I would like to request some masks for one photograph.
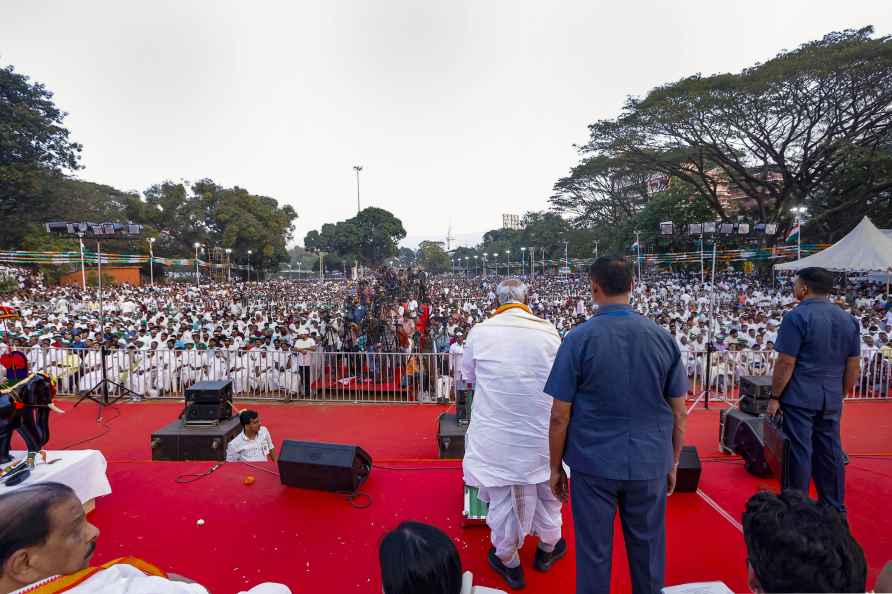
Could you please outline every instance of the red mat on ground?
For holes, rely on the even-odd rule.
[[[474,572],[480,584],[499,587],[499,578],[485,563],[489,544],[487,528],[461,528],[461,474],[456,464],[436,462],[412,466],[428,470],[374,470],[364,490],[373,498],[369,509],[352,509],[343,496],[282,487],[276,477],[244,465],[226,465],[212,475],[187,485],[175,484],[177,474],[206,471],[207,463],[114,463],[109,470],[114,494],[102,500],[91,518],[102,531],[96,562],[126,554],[134,554],[199,581],[215,593],[229,593],[264,580],[287,583],[295,593],[381,592],[376,549],[383,534],[403,520],[413,519],[437,525],[455,539],[464,567]],[[694,494],[679,494],[669,499],[667,583],[721,578],[738,591],[745,588],[743,543],[738,531]],[[576,586],[573,555],[555,565],[548,575],[531,570],[535,539],[530,539],[522,554],[530,592],[572,592]],[[628,592],[630,587],[620,528],[617,524],[613,592]],[[565,512],[566,537],[574,550],[572,524],[568,507]],[[256,483],[248,488],[241,483],[247,473],[256,477]]]
[[[341,496],[282,487],[273,475],[241,465],[226,465],[210,476],[184,486],[174,483],[179,474],[206,471],[211,463],[149,463],[149,433],[177,417],[181,404],[153,402],[107,409],[105,425],[96,424],[96,405],[61,403],[68,413],[54,419],[51,448],[59,448],[105,433],[75,448],[100,448],[109,460],[109,476],[114,493],[100,500],[91,518],[103,531],[97,562],[130,553],[201,581],[213,592],[235,592],[242,586],[270,580],[288,583],[295,592],[380,592],[376,555],[378,541],[386,530],[409,518],[441,526],[455,539],[465,564],[484,585],[499,586],[498,578],[486,565],[487,529],[460,527],[461,475],[455,462],[415,461],[410,466],[427,470],[374,470],[364,490],[373,496],[373,505],[365,510],[352,509]],[[403,467],[399,460],[436,457],[436,417],[446,408],[432,405],[303,405],[254,404],[279,445],[286,438],[360,444],[381,464]],[[868,554],[872,580],[892,549],[892,523],[884,509],[892,494],[892,459],[858,455],[892,453],[892,403],[872,402],[848,404],[844,416],[844,444],[854,458],[846,473],[851,527]],[[671,498],[667,520],[667,584],[720,578],[737,591],[745,591],[744,548],[739,530],[697,494],[679,494]],[[688,442],[696,444],[705,460],[700,489],[738,522],[747,497],[760,488],[776,489],[774,481],[751,477],[734,458],[717,455],[718,411],[696,410],[688,420]],[[574,560],[568,557],[546,577],[527,570],[529,592],[573,592]],[[629,592],[628,570],[617,525],[613,592]],[[535,544],[531,540],[521,558],[529,569]],[[246,488],[241,481],[247,473],[256,476],[257,484]],[[566,534],[573,548],[572,526],[566,510]],[[204,526],[195,525],[198,518],[207,520]]]

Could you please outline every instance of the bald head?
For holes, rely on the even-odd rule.
[[[499,305],[504,305],[510,303],[526,303],[527,299],[527,287],[518,279],[510,278],[502,281],[496,289],[496,293]]]

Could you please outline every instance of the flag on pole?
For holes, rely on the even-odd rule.
[[[797,239],[797,238],[800,233],[800,224],[796,222],[788,233],[785,239],[785,242],[789,242]]]
[[[636,241],[632,244],[631,249],[635,250],[640,248],[639,242],[636,238]]]

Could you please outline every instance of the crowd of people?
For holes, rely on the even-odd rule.
[[[18,308],[20,319],[7,321],[0,351],[10,348],[26,351],[32,368],[59,377],[61,389],[73,393],[95,386],[103,376],[100,346],[106,346],[106,377],[127,388],[135,399],[179,394],[197,381],[232,378],[237,396],[308,398],[346,378],[358,378],[367,383],[397,381],[403,390],[413,386],[427,398],[450,393],[465,337],[473,326],[488,318],[494,309],[498,277],[428,276],[422,272],[383,270],[362,280],[275,280],[235,284],[172,283],[153,287],[115,286],[104,289],[101,316],[98,290],[76,286],[48,287],[28,269],[14,269],[20,289],[0,296],[0,304]],[[794,304],[786,281],[737,273],[718,274],[714,286],[696,274],[647,274],[636,284],[632,298],[636,309],[668,330],[677,341],[693,385],[700,390],[707,383],[719,393],[731,391],[740,375],[771,374],[775,357],[773,348],[781,318]],[[882,285],[852,281],[834,297],[861,322],[864,375],[857,388],[865,393],[884,393],[889,388],[889,357],[892,353],[892,313]],[[584,275],[527,277],[531,311],[555,325],[561,338],[595,311]],[[707,350],[712,352],[707,375]]]

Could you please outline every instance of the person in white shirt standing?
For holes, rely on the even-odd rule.
[[[275,461],[275,450],[271,436],[268,430],[262,426],[257,412],[252,410],[244,410],[238,415],[243,431],[230,442],[227,448],[226,462],[254,462]]]
[[[557,331],[552,324],[532,314],[527,306],[527,287],[517,279],[507,279],[497,287],[498,306],[494,316],[472,328],[465,343],[462,361],[462,378],[475,385],[474,402],[467,434],[463,469],[465,483],[478,488],[478,497],[489,504],[486,522],[490,528],[492,546],[488,557],[489,563],[515,590],[524,587],[525,583],[518,552],[528,534],[536,534],[541,538],[534,562],[538,570],[545,571],[567,553],[567,543],[561,536],[561,504],[548,486],[550,469],[548,437],[551,401],[543,389],[561,341]]]
[[[316,348],[316,341],[309,337],[309,332],[305,325],[298,330],[298,338],[294,343],[293,347],[298,353],[297,363],[301,386],[301,392],[303,396],[310,396],[311,386],[311,368]]]

